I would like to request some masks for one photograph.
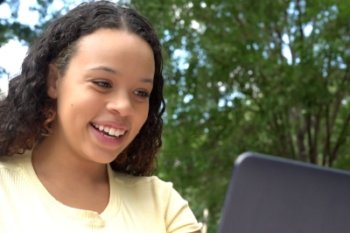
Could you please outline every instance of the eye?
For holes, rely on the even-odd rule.
[[[137,90],[133,92],[135,93],[134,94],[142,98],[146,98],[145,99],[150,97],[150,92],[146,90]]]
[[[101,87],[102,88],[111,88],[112,86],[110,82],[109,81],[101,80],[94,80],[93,83],[97,86]]]

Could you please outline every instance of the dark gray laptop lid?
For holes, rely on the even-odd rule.
[[[257,154],[248,152],[241,155],[236,160],[231,181],[226,196],[222,217],[219,228],[219,233],[333,233],[350,233],[350,173],[332,169],[323,168],[318,166],[270,156]]]

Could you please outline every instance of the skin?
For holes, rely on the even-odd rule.
[[[107,164],[116,159],[119,153],[125,149],[135,137],[147,119],[149,108],[149,95],[152,90],[155,64],[152,50],[149,45],[138,36],[122,30],[101,29],[80,39],[77,45],[77,51],[73,55],[66,71],[62,77],[52,64],[50,68],[48,83],[48,95],[52,98],[57,100],[57,116],[53,124],[53,133],[33,150],[33,166],[39,178],[48,191],[58,200],[69,206],[102,212],[108,203],[109,197],[109,189],[107,171]],[[95,128],[101,126],[124,133],[120,138],[113,138],[105,135]]]

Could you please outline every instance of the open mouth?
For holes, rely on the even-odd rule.
[[[93,123],[91,123],[91,126],[106,136],[115,138],[119,138],[123,136],[127,131],[119,129],[109,127],[100,125]]]

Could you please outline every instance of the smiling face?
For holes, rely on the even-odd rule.
[[[81,38],[76,45],[75,51],[62,77],[50,78],[48,83],[48,93],[50,97],[57,100],[57,116],[53,126],[53,132],[49,140],[53,142],[60,154],[73,155],[98,163],[110,163],[131,143],[147,119],[149,108],[149,97],[152,91],[155,68],[153,52],[150,46],[140,37],[127,31],[114,29],[99,29],[93,33]]]

